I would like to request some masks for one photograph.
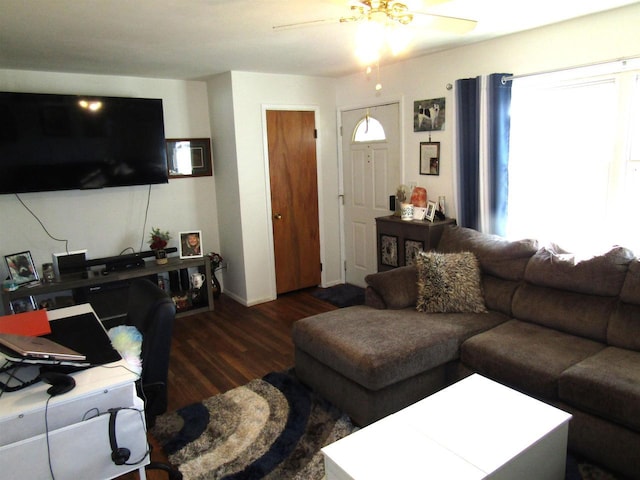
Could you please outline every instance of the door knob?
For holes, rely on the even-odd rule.
[[[277,214],[274,214],[273,218],[277,220],[278,220],[282,219],[282,215],[279,213],[275,213]]]

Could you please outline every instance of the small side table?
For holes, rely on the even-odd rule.
[[[406,221],[397,216],[376,217],[378,272],[384,271],[399,267],[413,264],[417,252],[432,250],[437,246],[445,226],[456,224],[456,220],[452,218],[432,222],[428,221],[414,220]]]

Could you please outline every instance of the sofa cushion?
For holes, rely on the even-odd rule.
[[[512,320],[466,340],[461,346],[461,360],[464,365],[477,372],[535,396],[551,400],[558,399],[558,379],[565,370],[605,348],[604,344],[560,332],[537,325],[517,320]]]
[[[538,250],[538,241],[528,239],[516,241],[510,241],[496,235],[485,234],[472,229],[456,226],[446,226],[438,244],[437,250],[444,253],[467,251],[474,253],[479,261],[482,272],[498,277],[510,280],[519,280],[523,278],[526,265],[529,259]]]
[[[623,302],[633,304],[640,305],[640,259],[634,259],[630,264],[620,294],[620,298]]]
[[[607,335],[607,343],[612,346],[638,351],[640,351],[640,305],[620,302],[614,312],[608,324]]]
[[[443,313],[450,312],[460,312],[481,313],[487,311],[482,294],[480,280],[480,272],[478,262],[474,254],[470,252],[465,252],[446,254],[435,252],[420,252],[416,258],[418,274],[418,297],[416,307],[418,311]]]
[[[389,309],[402,309],[411,306],[415,306],[417,298],[417,270],[415,266],[406,266],[391,270],[368,275],[364,278],[367,285],[373,289],[377,295]],[[370,292],[371,298],[371,302],[366,302],[375,308],[384,308],[379,303],[377,298]]]
[[[614,347],[608,347],[600,352],[576,364],[562,373],[559,383],[559,393],[560,399],[568,404],[640,432],[640,353]]]
[[[609,345],[624,348],[640,351],[640,260],[636,259],[630,263],[620,295],[621,301],[612,316],[608,325],[607,338]]]
[[[622,247],[615,247],[601,255],[583,259],[574,254],[565,253],[552,248],[542,248],[530,259],[525,272],[525,280],[530,283],[541,286],[554,288],[591,295],[616,296],[620,293],[630,264],[634,257],[631,251]]]
[[[378,310],[363,306],[354,306],[324,313],[297,321],[293,327],[293,340],[296,347],[351,380],[371,390],[377,390],[446,363],[459,357],[459,346],[468,337],[506,321],[507,317],[498,313],[478,314],[426,314],[415,311],[415,307],[401,310]]]
[[[605,343],[607,339],[607,328],[608,322],[617,305],[617,297],[610,297],[584,294],[537,286],[526,283],[515,291],[512,307],[513,317],[562,331]]]
[[[486,307],[491,310],[496,310],[507,315],[511,316],[512,312],[512,302],[516,290],[521,283],[517,281],[508,280],[487,274],[481,274],[481,282],[482,290]]]

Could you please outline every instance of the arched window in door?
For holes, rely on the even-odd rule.
[[[358,143],[363,143],[375,141],[383,141],[387,139],[382,125],[379,121],[372,117],[368,113],[357,124],[354,130],[353,138],[353,142]]]

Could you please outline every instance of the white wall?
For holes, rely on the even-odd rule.
[[[265,149],[265,137],[264,112],[265,108],[308,109],[317,110],[319,187],[322,275],[323,286],[337,283],[341,281],[340,259],[340,239],[337,170],[335,102],[335,80],[324,78],[239,72],[230,73],[231,83],[217,77],[209,82],[209,97],[217,99],[221,91],[233,97],[233,118],[226,121],[233,122],[233,137],[228,135],[217,143],[234,142],[236,158],[234,160],[231,146],[224,147],[229,156],[222,161],[234,164],[236,170],[218,168],[217,182],[229,193],[229,198],[218,196],[221,222],[221,245],[231,263],[229,270],[224,273],[225,292],[243,303],[250,305],[276,298],[269,198],[268,166]],[[229,109],[217,101],[211,102],[215,140],[217,127]],[[238,184],[237,193],[227,182]],[[244,291],[240,279],[244,275]],[[238,236],[238,224],[243,232]]]
[[[637,29],[640,24],[640,3],[635,5],[489,41],[393,64],[381,68],[382,93],[377,97],[374,87],[375,80],[368,81],[363,73],[341,78],[337,85],[337,108],[355,105],[361,106],[381,103],[387,98],[404,98],[403,121],[404,125],[403,136],[404,158],[403,178],[405,183],[413,181],[426,188],[430,200],[445,194],[447,201],[447,215],[456,216],[453,194],[452,149],[453,90],[446,90],[446,84],[454,84],[455,80],[485,74],[507,72],[520,75],[640,55],[640,36]],[[446,126],[443,132],[432,132],[432,140],[441,142],[440,176],[419,176],[419,142],[428,140],[429,132],[413,132],[413,101],[446,97]],[[540,125],[540,139],[543,143],[545,128],[562,128]]]
[[[147,225],[143,232],[148,186],[121,187],[87,191],[69,191],[20,194],[20,198],[39,218],[54,237],[68,240],[68,250],[87,249],[89,258],[116,255],[130,247],[136,251],[148,249],[148,240],[151,227],[157,226],[174,234],[168,246],[177,246],[178,231],[202,229],[203,245],[206,251],[219,249],[217,210],[214,177],[200,177],[191,179],[175,179],[166,184],[152,186]],[[206,86],[204,82],[9,70],[0,70],[0,91],[101,95],[155,98],[163,99],[166,138],[194,138],[211,137]],[[38,223],[13,195],[0,195],[0,256],[30,250],[40,272],[42,263],[50,262],[52,253],[65,251],[65,243],[50,239]],[[3,279],[7,274],[6,264],[2,261],[0,275]]]

